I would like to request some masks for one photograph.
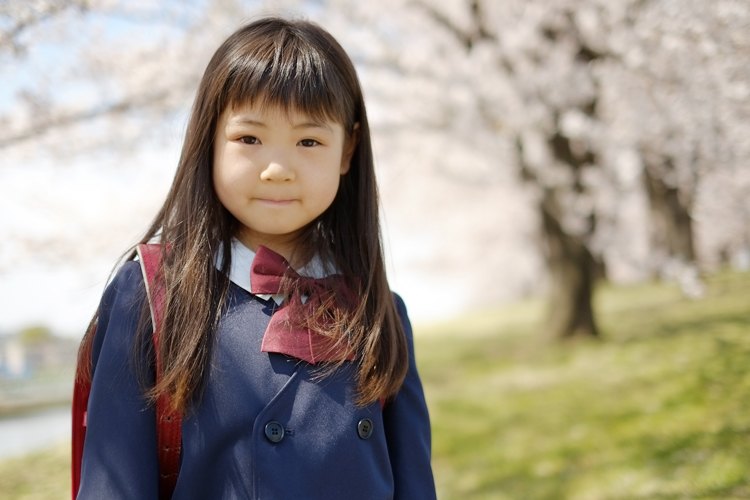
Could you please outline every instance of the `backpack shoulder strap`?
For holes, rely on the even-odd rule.
[[[156,406],[158,455],[159,465],[159,485],[160,499],[170,499],[175,488],[179,472],[179,464],[181,448],[181,415],[172,408],[171,402],[167,396],[163,395],[157,398]],[[156,355],[156,378],[158,382],[162,371],[162,364],[158,355],[160,342],[160,334],[164,308],[165,291],[161,269],[161,247],[157,244],[139,244],[137,248],[149,302],[153,328],[153,339]]]
[[[72,496],[73,500],[77,497],[80,486],[82,459],[86,430],[86,422],[88,401],[91,388],[91,382],[90,377],[83,376],[82,373],[85,368],[81,363],[90,362],[91,358],[91,348],[87,354],[81,353],[78,358],[78,363],[75,376],[72,409],[72,447],[71,476]]]

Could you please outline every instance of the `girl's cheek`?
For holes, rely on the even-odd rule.
[[[214,169],[214,176],[220,176],[224,182],[231,183],[241,181],[249,175],[251,163],[247,158],[228,147],[218,162],[215,162]]]

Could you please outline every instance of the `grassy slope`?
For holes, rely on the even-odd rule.
[[[497,500],[750,499],[750,274],[726,274],[711,278],[707,298],[696,302],[685,300],[675,287],[660,285],[600,290],[597,299],[604,342],[589,341],[558,345],[539,338],[535,328],[542,304],[530,302],[482,312],[464,320],[417,328],[418,358],[433,420],[434,467],[441,500]],[[0,499],[48,499],[69,497],[69,463],[67,446],[44,453],[0,463]]]
[[[30,455],[26,457],[10,459],[0,462],[0,497],[4,500],[69,500],[71,496],[70,465],[70,444],[64,444],[47,451]]]
[[[662,285],[600,290],[597,299],[604,342],[591,341],[560,345],[539,340],[533,319],[542,309],[534,302],[478,314],[477,319],[417,329],[418,354],[433,421],[434,466],[441,499],[579,499],[604,500],[637,499],[750,499],[750,274],[727,274],[712,278],[705,300],[686,301],[676,288]]]

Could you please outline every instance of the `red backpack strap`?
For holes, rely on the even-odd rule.
[[[80,364],[82,362],[90,362],[91,358],[91,349],[90,347],[87,356],[79,356],[79,365],[77,366],[74,387],[72,409],[72,453],[71,472],[72,498],[75,500],[80,487],[81,470],[83,450],[86,432],[86,421],[88,401],[91,388],[91,378],[83,377],[81,373],[84,368]]]
[[[157,399],[156,406],[158,458],[159,462],[159,491],[160,499],[167,499],[171,498],[177,482],[181,449],[181,414],[173,409],[169,397],[162,395]],[[159,352],[160,332],[163,316],[165,296],[165,290],[163,282],[163,275],[160,271],[161,263],[160,255],[161,249],[159,244],[139,244],[137,248],[148,296],[153,326],[153,340],[156,354]],[[156,355],[156,376],[157,382],[162,372],[161,359]]]

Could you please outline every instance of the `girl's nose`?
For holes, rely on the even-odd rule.
[[[284,162],[275,161],[271,161],[261,173],[260,180],[266,181],[281,182],[292,181],[295,177],[293,169],[289,168]]]

